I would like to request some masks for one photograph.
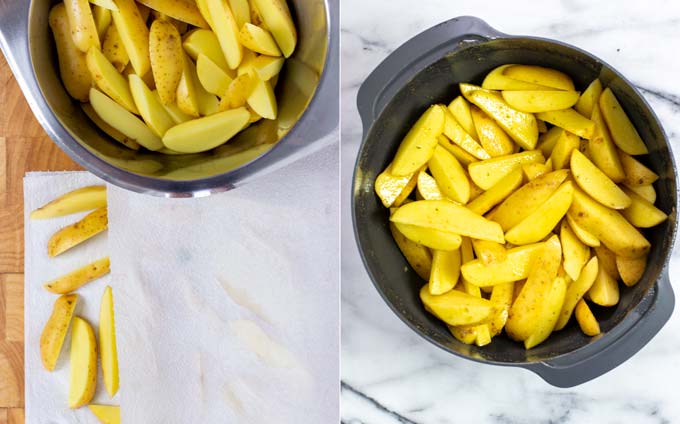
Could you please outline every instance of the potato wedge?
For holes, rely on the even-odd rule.
[[[239,107],[245,106],[250,96],[254,90],[258,81],[253,73],[244,73],[233,79],[220,101],[218,108],[221,111],[232,109]]]
[[[616,254],[615,254],[605,246],[600,246],[595,248],[595,254],[598,258],[599,263],[599,267],[603,268],[607,274],[614,278],[615,280],[619,279],[618,269],[616,263]]]
[[[170,104],[168,105],[163,105],[163,106],[172,119],[176,124],[186,122],[193,119],[193,117],[181,111],[177,105],[178,104]],[[154,97],[158,100],[158,102],[162,104],[158,93],[155,89],[153,92]]]
[[[534,115],[518,111],[510,107],[499,94],[475,89],[473,85],[473,89],[465,96],[467,100],[476,105],[497,122],[508,134],[516,143],[526,150],[531,150],[535,148],[538,138],[538,129],[536,119]],[[460,84],[462,92],[463,90],[465,84]]]
[[[65,10],[71,30],[70,32],[75,46],[81,51],[86,53],[92,48],[97,49],[101,48],[100,42],[97,29],[89,2],[86,0],[64,0]]]
[[[475,106],[471,106],[471,113],[477,134],[482,147],[487,156],[494,157],[506,155],[513,153],[514,143],[500,126],[496,122]],[[484,156],[478,159],[486,159]]]
[[[598,257],[592,257],[588,262],[580,273],[579,277],[569,284],[559,316],[554,328],[556,331],[564,328],[569,321],[576,305],[581,301],[583,297],[591,288],[598,274]]]
[[[295,49],[297,44],[297,31],[285,0],[254,0],[253,2],[262,18],[266,27],[271,33],[283,54],[286,58],[290,57]]]
[[[496,310],[496,306],[488,300],[478,297],[456,290],[451,290],[441,295],[436,296],[429,293],[428,285],[424,285],[420,292],[420,297],[427,311],[446,323],[453,326],[470,325],[474,325],[482,323],[491,319]]]
[[[59,62],[60,75],[65,88],[69,95],[75,99],[82,101],[87,101],[91,84],[91,78],[90,73],[87,67],[86,55],[77,47],[73,40],[69,23],[64,4],[59,4],[50,9],[49,20],[49,24],[54,36]]]
[[[487,159],[491,157],[487,151],[477,143],[456,119],[449,109],[445,109],[445,122],[443,132],[446,137],[450,142],[443,145],[449,144],[452,142],[477,159]]]
[[[562,128],[554,126],[549,129],[546,133],[541,135],[538,142],[537,147],[542,152],[545,157],[550,157],[552,153],[555,146],[562,135],[564,131]]]
[[[281,52],[273,37],[268,31],[249,23],[245,23],[239,32],[239,40],[243,46],[253,51],[264,55],[276,57],[281,56]]]
[[[258,77],[256,73],[253,73],[252,76],[254,80],[254,86],[250,95],[247,99],[248,106],[256,113],[266,119],[275,120],[278,114],[278,108],[273,86],[270,81],[265,81]]]
[[[252,66],[255,71],[260,78],[264,81],[269,81],[278,74],[282,68],[285,61],[282,57],[273,57],[262,55],[253,59]]]
[[[393,162],[393,174],[396,176],[402,176],[411,174],[428,162],[438,144],[437,136],[443,132],[445,120],[445,113],[443,109],[440,105],[434,105],[429,108],[418,120],[409,131],[401,143],[395,156]]]
[[[564,73],[554,69],[537,66],[527,65],[512,65],[503,71],[503,75],[513,79],[562,90],[574,91],[574,85],[570,77]]]
[[[109,26],[103,39],[102,48],[102,52],[106,58],[114,67],[118,72],[122,72],[125,69],[129,62],[129,57],[128,55],[117,28],[115,24]]]
[[[376,179],[374,188],[377,194],[386,208],[389,208],[393,206],[400,206],[403,201],[411,192],[415,186],[418,180],[419,171],[410,175],[402,177],[396,177],[391,174],[391,163]],[[399,198],[402,202],[396,202]],[[401,195],[406,192],[404,196]]]
[[[428,174],[423,170],[418,173],[417,180],[417,193],[421,196],[423,200],[445,200],[445,195],[441,191],[435,179]]]
[[[111,126],[100,118],[90,103],[82,103],[81,108],[86,115],[94,122],[96,126],[109,136],[128,148],[136,151],[139,150],[141,146],[136,142],[128,138],[127,136]]]
[[[445,148],[448,151],[466,168],[470,163],[478,161],[478,159],[470,154],[466,151],[454,143],[445,136],[441,134],[438,138],[438,144]],[[471,199],[475,197],[471,194]]]
[[[547,200],[561,185],[566,179],[569,174],[568,170],[558,170],[545,175],[527,183],[509,196],[500,204],[498,208],[491,212],[488,218],[498,222],[503,230],[507,231],[518,224],[531,214],[537,208]]]
[[[448,109],[452,114],[455,120],[474,141],[478,141],[478,137],[471,114],[470,108],[470,104],[466,101],[464,97],[459,95],[448,105]]]
[[[524,342],[525,348],[530,349],[538,345],[547,339],[552,332],[559,317],[566,295],[568,284],[566,279],[558,276],[553,281],[546,296],[545,301],[540,307],[541,311],[537,317],[538,321],[537,325],[534,331]]]
[[[76,290],[84,285],[109,273],[110,269],[110,262],[109,257],[105,257],[88,264],[74,271],[46,283],[42,286],[49,292],[57,294],[66,294]]]
[[[195,29],[185,36],[183,43],[184,50],[193,60],[197,61],[200,54],[204,54],[214,63],[232,78],[236,76],[228,65],[216,35],[212,31],[203,29]]]
[[[111,11],[113,10],[117,10],[117,7],[114,0],[89,0],[89,3],[109,10]]]
[[[551,291],[552,284],[557,275],[561,259],[561,247],[557,236],[553,236],[543,244],[536,253],[530,266],[530,271],[525,284],[509,311],[509,316],[505,326],[506,332],[512,339],[519,341],[525,341],[538,330],[540,323],[539,318],[542,311],[541,306],[545,304]]]
[[[500,334],[504,327],[508,318],[509,310],[512,304],[515,282],[509,282],[503,283],[494,286],[489,300],[500,308],[498,312],[494,317],[489,324],[489,327],[492,337]]]
[[[599,324],[585,301],[586,300],[581,299],[577,305],[575,309],[575,313],[576,319],[583,333],[588,336],[595,336],[600,334],[600,328]]]
[[[512,78],[504,74],[507,69],[515,65],[509,64],[505,65],[502,65],[489,72],[482,83],[482,88],[493,90],[548,90],[552,88],[540,85]]]
[[[633,226],[640,228],[648,228],[653,227],[665,221],[668,217],[666,214],[657,208],[651,203],[629,189],[624,188],[625,193],[630,197],[631,201],[630,206],[620,212]]]
[[[628,259],[630,258],[616,257],[616,266],[621,279],[625,285],[630,287],[633,286],[639,282],[643,275],[647,265],[647,254],[638,258]]]
[[[107,206],[106,187],[102,185],[96,186],[89,186],[71,191],[60,196],[31,212],[30,217],[31,220],[39,220],[53,218],[73,214]]]
[[[402,234],[397,228],[395,224],[390,222],[390,230],[397,245],[408,262],[413,269],[423,280],[428,281],[430,276],[432,265],[432,255],[428,248],[409,239]]]
[[[206,0],[212,28],[218,40],[225,58],[230,69],[237,69],[243,57],[243,47],[239,41],[239,31],[233,14],[227,3],[227,0]]]
[[[118,11],[112,11],[112,15],[114,24],[117,28],[122,43],[129,57],[131,63],[136,73],[141,76],[145,75],[150,70],[149,39],[149,31],[137,5],[134,0],[116,0]]]
[[[472,239],[472,244],[476,257],[482,260],[483,263],[487,265],[493,263],[502,262],[507,259],[507,252],[504,245],[498,243],[485,240]]]
[[[103,295],[100,307],[99,328],[99,349],[101,360],[102,374],[105,388],[111,399],[118,391],[119,383],[118,357],[117,353],[115,320],[113,295],[111,287],[107,286]]]
[[[602,93],[599,100],[599,105],[603,116],[615,144],[624,152],[630,155],[639,155],[648,153],[647,147],[610,88],[606,88]]]
[[[550,158],[554,169],[562,169],[569,168],[571,155],[574,150],[578,150],[581,142],[577,136],[567,131],[562,131],[552,151]]]
[[[40,339],[40,349],[42,364],[46,370],[51,371],[55,369],[66,335],[68,331],[78,298],[78,294],[62,295],[55,301],[51,315],[46,324],[42,332]]]
[[[550,197],[533,212],[505,233],[505,237],[507,241],[516,245],[520,245],[537,242],[545,238],[560,221],[567,212],[571,204],[574,189],[571,181],[567,181],[560,186]]]
[[[233,79],[225,72],[205,55],[201,53],[198,57],[196,64],[197,74],[199,80],[202,86],[210,93],[219,96],[223,96],[227,91]]]
[[[149,45],[151,69],[161,101],[165,105],[174,103],[176,99],[177,88],[182,77],[184,54],[182,47],[182,40],[177,29],[171,22],[163,20],[155,20],[150,27],[149,40]]]
[[[631,191],[635,193],[653,205],[656,202],[657,196],[656,192],[652,184],[642,185],[637,186],[626,184],[625,187]]]
[[[102,424],[120,424],[120,406],[98,405],[91,404],[87,406],[93,414],[97,417]]]
[[[460,249],[450,250],[451,251],[435,250],[432,253],[432,266],[428,286],[430,294],[435,295],[440,295],[449,291],[455,287],[458,281],[460,275],[461,257],[461,253]]]
[[[505,243],[501,226],[473,212],[462,206],[443,200],[437,201],[417,201],[409,203],[399,208],[390,219],[396,223],[409,224],[467,236],[474,238],[493,241],[500,243]]]
[[[447,325],[450,332],[457,340],[465,344],[469,345],[474,344],[477,338],[476,330],[477,326],[475,325],[455,326]]]
[[[195,83],[199,77],[194,77],[195,71],[196,73],[193,63],[186,56],[183,60],[183,71],[176,92],[176,100],[178,108],[184,113],[194,118],[198,118],[201,114],[199,109],[198,88]]]
[[[106,58],[101,51],[92,48],[87,54],[86,58],[87,66],[93,81],[99,89],[124,108],[133,113],[138,114],[138,112],[127,81]]]
[[[548,164],[533,163],[522,166],[522,173],[527,181],[531,181],[552,171],[552,167]]]
[[[94,236],[107,229],[108,220],[107,219],[107,207],[102,207],[92,212],[76,223],[65,227],[53,234],[49,240],[47,248],[48,256],[53,257],[58,255],[70,249]]]
[[[70,363],[70,383],[68,399],[68,407],[75,409],[88,404],[95,394],[97,375],[97,350],[95,336],[93,329],[84,319],[76,316],[73,320],[71,336]]]
[[[522,166],[531,163],[544,163],[545,159],[539,150],[533,150],[485,160],[472,163],[467,167],[471,178],[475,184],[484,190],[488,190],[506,176],[516,169],[521,169]]]
[[[482,259],[478,259],[465,263],[461,267],[461,272],[464,279],[470,283],[482,287],[491,286],[526,279],[529,273],[532,261],[538,250],[542,247],[543,243],[532,244],[513,248],[506,251],[506,260],[485,264]]]
[[[163,147],[161,139],[155,134],[139,119],[134,115],[114,101],[96,89],[91,87],[90,94],[90,101],[96,113],[100,116],[102,120],[131,139],[148,149],[153,151],[158,150]]]
[[[206,151],[218,146],[226,142],[244,128],[247,124],[251,114],[244,108],[237,108],[200,118],[177,125],[169,129],[165,134],[163,138],[163,144],[168,148],[178,152],[187,153],[194,153]]]
[[[628,258],[635,258],[646,254],[650,248],[650,244],[639,231],[632,226],[619,212],[605,207],[577,188],[574,192],[572,204],[570,208],[569,213],[575,222],[594,235],[607,247],[616,254]]]
[[[234,15],[238,28],[242,28],[246,23],[251,23],[251,12],[249,2],[248,0],[229,0],[229,5],[231,10]]]
[[[628,185],[632,186],[647,185],[656,182],[659,178],[657,174],[634,158],[626,153],[619,151],[619,156],[623,170],[626,176],[624,182]]]
[[[182,22],[185,22],[199,28],[209,28],[208,24],[201,14],[197,6],[195,1],[189,0],[175,0],[171,1],[163,0],[137,0],[142,4],[165,15],[169,16]]]
[[[584,117],[573,109],[565,109],[563,110],[537,113],[536,116],[537,118],[554,125],[581,137],[587,139],[591,139],[593,135],[595,127],[594,123],[589,119]]]
[[[619,287],[617,281],[605,271],[604,267],[599,267],[597,276],[593,284],[588,292],[588,297],[592,302],[601,306],[614,306],[619,302],[620,294]]]
[[[591,83],[581,95],[578,100],[578,101],[574,107],[574,109],[582,115],[586,117],[591,117],[593,113],[594,106],[598,104],[600,96],[603,90],[601,82],[599,79],[594,79]]]
[[[484,215],[495,206],[500,203],[522,185],[522,169],[515,169],[500,180],[494,185],[479,196],[467,204],[468,209],[480,215]]]
[[[503,91],[502,94],[504,100],[513,108],[520,111],[530,113],[536,113],[553,111],[566,109],[570,108],[576,104],[579,98],[580,93],[576,91],[564,91],[551,90],[547,91]]]
[[[597,167],[609,177],[613,181],[618,183],[624,180],[626,176],[619,157],[617,148],[611,139],[609,132],[603,118],[598,103],[593,104],[592,119],[595,124],[595,130],[592,138],[589,142],[587,152],[589,157]]]
[[[436,250],[454,250],[460,247],[462,239],[460,235],[449,232],[426,227],[400,223],[395,223],[397,229],[408,239],[414,242]]]
[[[97,29],[98,38],[100,41],[103,40],[106,33],[112,21],[110,10],[93,4],[92,9],[93,18]]]
[[[546,124],[544,121],[540,120],[537,119],[537,123],[538,129],[540,134],[545,133],[549,130],[548,129]]]
[[[566,220],[563,220],[560,229],[560,239],[563,250],[563,267],[568,276],[574,281],[578,279],[583,268],[590,258],[590,251],[589,247],[582,243],[580,239],[576,236],[568,224]]]
[[[171,117],[158,99],[137,74],[130,74],[129,79],[130,89],[136,106],[147,125],[157,136],[162,137],[169,129],[175,125],[175,121]]]
[[[570,161],[572,174],[576,182],[582,190],[593,198],[609,208],[616,209],[624,209],[630,207],[633,200],[622,190],[604,173],[585,156],[579,150],[573,150]]]
[[[468,202],[470,195],[470,186],[465,171],[455,157],[442,147],[437,145],[428,163],[429,169],[437,183],[437,185],[445,196],[459,203],[464,204]]]
[[[600,240],[591,233],[586,230],[582,227],[575,221],[568,212],[566,218],[569,225],[572,230],[582,243],[590,247],[597,247],[601,245]]]

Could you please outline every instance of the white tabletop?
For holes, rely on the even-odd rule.
[[[342,422],[355,424],[428,423],[667,423],[680,422],[680,405],[676,383],[680,377],[680,313],[678,306],[669,322],[651,342],[630,360],[602,377],[572,389],[559,389],[551,386],[529,371],[479,364],[453,356],[433,346],[407,328],[386,306],[372,285],[358,255],[352,231],[350,208],[345,206],[342,210],[342,276]],[[554,38],[582,48],[600,57],[622,73],[640,89],[660,118],[672,142],[680,142],[680,56],[677,51],[680,23],[680,2],[651,0],[647,2],[567,0],[560,1],[442,0],[343,0],[342,11],[342,184],[342,200],[350,198],[351,174],[362,135],[361,124],[356,108],[357,90],[365,78],[390,52],[415,35],[432,26],[455,16],[470,15],[480,17],[502,32]],[[680,267],[677,248],[670,269],[672,281]]]

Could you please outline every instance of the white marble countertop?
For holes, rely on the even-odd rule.
[[[604,376],[575,388],[561,389],[550,386],[533,373],[520,369],[484,365],[458,358],[440,350],[415,334],[387,308],[370,282],[358,255],[352,231],[350,208],[344,207],[342,218],[342,422],[355,424],[430,423],[680,423],[680,406],[677,384],[680,375],[680,306],[657,336],[634,357]],[[394,49],[423,30],[455,16],[468,15],[478,16],[502,32],[554,38],[580,47],[602,58],[636,84],[658,114],[672,143],[680,143],[680,56],[676,52],[680,33],[680,2],[651,0],[647,2],[570,0],[557,1],[445,0],[370,0],[342,0],[342,200],[350,198],[351,175],[361,137],[361,124],[356,108],[356,92],[367,75]],[[670,271],[673,280],[680,270],[680,251],[676,248]]]

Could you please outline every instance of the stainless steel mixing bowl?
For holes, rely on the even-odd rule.
[[[56,51],[48,25],[48,12],[54,1],[2,0],[0,4],[0,46],[34,114],[49,136],[78,163],[106,181],[134,191],[169,197],[185,197],[200,196],[228,190],[310,154],[333,142],[333,138],[325,137],[337,128],[339,116],[338,95],[339,61],[338,57],[339,11],[338,0],[288,0],[298,31],[299,42],[295,53],[286,63],[276,88],[280,114],[275,121],[261,120],[224,145],[206,153],[172,156],[147,151],[136,152],[123,147],[100,131],[85,115],[77,103],[68,96],[60,80]]]

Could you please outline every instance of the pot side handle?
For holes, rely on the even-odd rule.
[[[656,284],[654,297],[649,307],[631,328],[605,348],[595,354],[579,360],[561,359],[540,363],[527,367],[551,385],[564,388],[573,387],[596,378],[612,370],[630,358],[647,344],[660,330],[668,321],[673,312],[675,301],[667,268]]]
[[[439,24],[419,34],[401,46],[393,52],[371,73],[360,87],[357,98],[357,105],[363,125],[364,136],[386,104],[401,87],[421,70],[446,54],[454,52],[473,43],[486,41],[490,39],[507,36],[491,27],[484,21],[478,18],[470,16],[460,16]]]

